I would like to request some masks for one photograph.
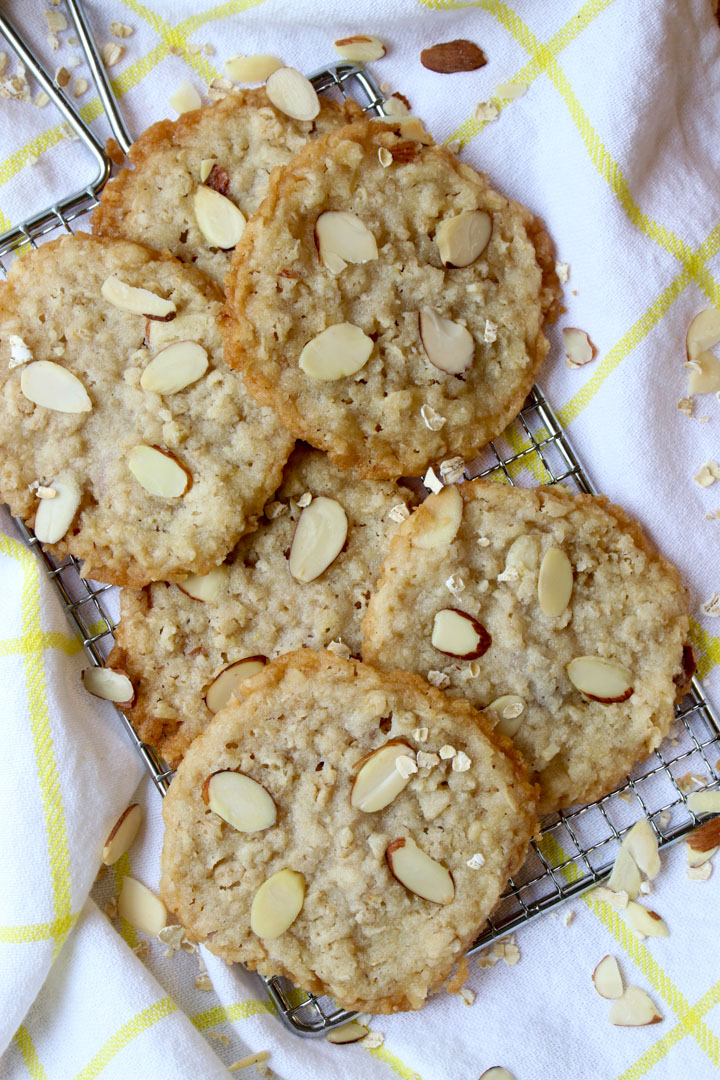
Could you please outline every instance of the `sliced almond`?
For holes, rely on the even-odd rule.
[[[225,250],[229,250],[235,247],[242,236],[246,223],[246,218],[236,205],[224,195],[205,184],[198,186],[193,199],[193,206],[197,225],[209,245]]]
[[[475,43],[465,39],[457,39],[449,42],[439,43],[422,51],[420,57],[421,63],[426,69],[440,73],[451,73],[473,71],[485,65],[487,61],[483,52]]]
[[[55,411],[76,414],[92,410],[92,403],[80,379],[59,364],[51,361],[40,360],[28,363],[22,369],[20,381],[21,391],[26,398],[36,404]]]
[[[167,911],[162,900],[143,884],[130,876],[124,876],[118,900],[118,914],[128,922],[136,929],[151,936],[157,936],[167,923]]]
[[[205,374],[208,366],[208,358],[206,350],[198,342],[183,340],[170,345],[160,351],[150,362],[143,372],[140,381],[144,390],[164,395],[176,393],[195,382]]]
[[[614,1002],[610,1014],[610,1022],[616,1026],[643,1026],[660,1022],[662,1018],[649,996],[640,988],[633,986],[628,986],[621,997]]]
[[[170,321],[176,317],[176,306],[174,302],[158,296],[149,290],[131,286],[114,276],[110,276],[104,282],[101,288],[102,295],[108,302],[119,309],[135,314],[142,315],[149,319],[157,319],[163,321]]]
[[[616,661],[596,656],[581,656],[569,662],[566,668],[568,676],[573,685],[586,697],[604,704],[623,702],[633,694],[633,675],[625,666]]]
[[[206,691],[205,700],[208,709],[214,714],[218,712],[228,704],[233,697],[241,701],[242,695],[240,685],[243,681],[259,673],[267,662],[267,658],[261,655],[256,655],[234,662],[223,669],[215,678]]]
[[[623,993],[623,981],[616,958],[607,954],[597,965],[592,975],[592,979],[597,993],[605,999],[619,999]]]
[[[700,867],[711,860],[719,849],[719,846],[711,847],[705,850],[696,850],[691,846],[690,841],[686,841],[685,846],[687,863],[689,867],[694,868]]]
[[[54,498],[41,500],[37,509],[33,528],[37,539],[43,543],[51,544],[57,542],[66,534],[74,519],[81,501],[81,489],[75,478],[69,472],[60,475],[51,482],[56,494]]]
[[[609,889],[616,893],[625,893],[633,900],[639,895],[641,882],[640,872],[634,860],[625,847],[621,844],[614,863],[613,869],[607,884]]]
[[[111,830],[104,845],[102,853],[102,862],[106,865],[112,865],[123,855],[128,851],[138,832],[142,819],[142,808],[137,804],[131,804],[122,814]]]
[[[139,443],[128,452],[128,467],[143,488],[151,494],[163,498],[179,498],[188,490],[191,480],[190,474],[178,461],[174,456],[167,451]]]
[[[597,355],[597,349],[584,331],[576,328],[569,327],[562,330],[563,338],[567,361],[567,366],[574,368],[582,366],[592,361]]]
[[[629,901],[626,910],[627,921],[631,928],[646,936],[659,937],[666,937],[670,935],[667,925],[657,913],[644,907],[635,901]]]
[[[700,354],[692,361],[687,364],[688,372],[688,394],[693,395],[698,395],[720,391],[720,360],[712,353],[707,351]]]
[[[303,509],[296,527],[289,558],[289,570],[294,579],[306,584],[319,577],[328,568],[341,552],[347,537],[348,522],[344,509],[336,500],[323,496],[314,497],[310,504]]]
[[[202,107],[202,100],[196,88],[187,80],[183,80],[169,97],[168,101],[170,105],[179,115],[196,110]]]
[[[366,1037],[369,1033],[370,1029],[363,1024],[356,1021],[349,1022],[330,1031],[326,1037],[328,1042],[339,1045],[354,1043]]]
[[[539,546],[537,540],[533,537],[524,534],[515,538],[508,549],[505,560],[505,569],[515,568],[522,573],[533,573],[537,568],[539,557]]]
[[[386,47],[378,37],[367,35],[357,35],[334,40],[334,47],[336,51],[342,58],[355,62],[371,62],[382,58],[386,53]]]
[[[506,1069],[504,1067],[494,1066],[484,1072],[478,1080],[515,1080],[515,1076]]]
[[[525,704],[522,698],[513,694],[505,694],[496,699],[487,706],[485,710],[493,713],[497,720],[494,726],[494,730],[506,736],[511,738],[516,734],[523,722],[523,715]]]
[[[299,358],[299,366],[309,377],[321,381],[333,381],[356,374],[367,362],[373,350],[374,343],[359,327],[347,322],[330,326],[310,340],[303,348]]]
[[[475,342],[467,328],[440,315],[431,307],[424,307],[419,314],[419,331],[424,350],[429,361],[437,368],[449,374],[458,375],[469,369],[473,362],[475,354]]]
[[[216,163],[216,159],[213,158],[201,159],[201,161],[199,176],[201,182],[203,185],[210,175]]]
[[[281,67],[270,75],[266,83],[267,95],[273,105],[286,115],[300,121],[309,121],[314,119],[320,111],[320,103],[316,92],[311,82],[296,69],[289,67]]]
[[[222,770],[212,774],[205,780],[202,790],[202,798],[212,811],[238,831],[248,833],[263,831],[275,824],[277,817],[277,810],[274,800],[264,787],[247,775],[230,770]]]
[[[403,742],[388,743],[361,759],[360,766],[351,791],[351,805],[362,812],[369,813],[378,811],[390,804],[407,785],[411,774],[403,776],[396,766],[398,758],[413,755],[412,747]]]
[[[720,813],[720,788],[716,787],[712,792],[691,792],[688,798],[688,807],[694,814],[709,813]]]
[[[632,857],[639,868],[649,880],[654,880],[660,870],[660,860],[658,842],[658,838],[651,824],[647,818],[642,818],[632,827],[623,839],[623,845]]]
[[[487,651],[491,644],[491,636],[483,626],[472,616],[456,609],[443,609],[435,615],[431,640],[432,645],[440,652],[466,660],[477,659]]]
[[[492,231],[492,219],[485,211],[476,210],[465,212],[443,220],[438,226],[435,233],[435,239],[442,262],[447,268],[461,268],[472,264],[485,250],[489,242]]]
[[[720,843],[720,817],[715,817],[706,822],[691,833],[687,841],[688,846],[694,851],[704,853],[710,850],[716,850]]]
[[[119,705],[129,707],[135,700],[135,691],[132,682],[124,671],[102,666],[97,666],[82,671],[81,676],[82,682],[86,691],[99,698],[111,701]]]
[[[378,259],[378,250],[374,235],[356,214],[342,211],[326,211],[318,217],[315,226],[315,240],[320,258],[324,266],[334,274],[338,274],[345,269],[348,263],[361,264]]]
[[[551,547],[546,551],[541,564],[538,582],[538,600],[543,613],[550,617],[558,617],[563,614],[569,603],[572,594],[573,584],[573,568],[567,555],[561,548]]]
[[[178,588],[188,596],[200,602],[211,602],[227,589],[230,575],[229,569],[225,564],[215,568],[204,575],[190,575],[182,582],[178,583]]]
[[[504,82],[496,85],[493,96],[496,98],[510,101],[515,100],[523,96],[529,88],[527,84],[511,82]]]
[[[448,870],[421,850],[411,837],[402,837],[392,841],[386,848],[386,860],[392,875],[411,892],[429,901],[443,905],[451,902],[455,894],[455,888],[452,876]]]
[[[688,329],[686,337],[686,353],[688,361],[694,361],[703,353],[720,342],[720,310],[713,308],[702,311],[693,319]]]
[[[456,486],[443,486],[440,491],[429,496],[422,505],[422,516],[423,528],[413,536],[413,545],[423,550],[440,547],[448,547],[455,538],[461,525],[463,510],[463,500]]]
[[[249,83],[256,83],[263,82],[271,76],[274,72],[283,67],[283,62],[275,56],[268,54],[257,54],[248,56],[238,55],[227,60],[224,66],[225,75],[234,82]]]
[[[251,908],[251,930],[260,938],[270,940],[278,938],[293,924],[303,907],[305,891],[305,879],[301,873],[286,868],[275,873],[260,886],[254,897]]]

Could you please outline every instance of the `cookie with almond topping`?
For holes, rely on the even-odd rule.
[[[420,474],[430,462],[455,454],[469,460],[520,411],[548,347],[542,324],[555,314],[559,294],[551,242],[540,221],[530,211],[492,190],[486,178],[408,125],[361,121],[313,142],[271,178],[269,192],[242,236],[228,277],[225,334],[227,362],[244,372],[250,391],[274,409],[293,433],[327,452],[341,468],[354,468],[360,475],[389,478]]]
[[[133,243],[78,234],[53,241],[15,261],[0,291],[0,495],[54,553],[78,556],[84,576],[137,588],[158,579],[182,580],[189,573],[203,573],[216,566],[254,524],[276,487],[293,441],[272,412],[246,393],[241,376],[225,366],[217,318],[223,302],[219,288],[198,270]]]
[[[673,723],[673,704],[688,682],[688,597],[677,570],[657,552],[636,521],[603,497],[570,493],[558,487],[527,489],[477,480],[433,494],[396,533],[364,621],[363,659],[381,668],[404,668],[426,675],[432,669],[438,682],[493,717],[499,731],[509,736],[533,769],[541,788],[541,813],[603,797],[658,745]]]
[[[271,104],[264,87],[233,91],[214,104],[153,124],[133,144],[128,154],[129,165],[105,186],[92,220],[94,234],[119,237],[152,246],[193,264],[222,285],[230,264],[230,256],[246,222],[265,195],[272,169],[284,164],[311,139],[352,121],[362,114],[355,101],[336,102],[322,97],[317,119],[305,122],[292,119]]]
[[[391,537],[417,500],[412,492],[389,481],[364,480],[343,476],[324,454],[301,445],[290,455],[281,485],[254,531],[245,536],[225,564],[204,577],[175,585],[155,583],[142,590],[123,590],[120,599],[120,622],[115,632],[116,648],[108,662],[125,670],[134,684],[136,699],[126,711],[143,740],[156,747],[168,763],[176,767],[193,738],[206,726],[225,699],[238,686],[237,679],[252,672],[268,658],[303,647],[322,648],[331,645],[345,655],[360,655],[361,621]]]
[[[190,747],[165,797],[161,890],[165,902],[193,938],[224,959],[267,974],[285,975],[309,991],[333,997],[343,1007],[377,1013],[420,1008],[479,934],[510,876],[520,867],[535,826],[535,788],[527,782],[525,766],[508,741],[491,733],[483,717],[463,700],[451,700],[418,677],[404,672],[381,673],[360,662],[306,649],[277,658],[247,683],[245,698],[224,708]]]

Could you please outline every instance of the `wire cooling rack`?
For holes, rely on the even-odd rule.
[[[556,813],[544,821],[540,840],[533,841],[526,863],[512,880],[469,955],[476,954],[500,937],[599,883],[610,872],[621,838],[643,815],[650,820],[662,848],[688,834],[698,821],[687,805],[687,792],[717,785],[720,780],[720,725],[696,678],[690,691],[677,708],[674,728],[661,747],[612,793],[595,803]],[[466,468],[468,478],[486,477],[511,483],[562,484],[574,491],[591,493],[595,490],[540,388],[534,388],[517,419]],[[85,222],[113,168],[104,150],[1,12],[0,32],[35,76],[97,163],[98,173],[93,183],[61,200],[0,236],[0,273],[5,276],[11,258],[21,250]],[[35,551],[93,665],[101,666],[112,648],[115,625],[106,601],[113,587],[82,579],[78,562],[71,556],[58,563],[18,519],[17,524],[26,543]],[[305,1038],[320,1035],[356,1015],[338,1008],[332,1000],[306,993],[282,978],[262,979],[284,1025]],[[355,64],[343,63],[319,70],[311,78],[317,90],[355,97],[367,113],[382,116],[384,99],[374,80]],[[78,0],[66,0],[113,134],[125,151],[131,142]],[[166,792],[173,773],[152,748],[141,741],[123,713],[118,710],[126,729],[161,795]]]

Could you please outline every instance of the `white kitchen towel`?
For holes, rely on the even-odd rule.
[[[388,45],[387,57],[370,67],[378,80],[405,94],[438,141],[460,140],[463,158],[544,218],[570,276],[541,381],[597,487],[640,518],[663,552],[679,565],[691,589],[694,644],[711,698],[720,654],[717,625],[700,607],[720,586],[717,558],[720,485],[702,487],[692,480],[704,461],[720,459],[720,405],[713,394],[694,399],[689,417],[676,404],[687,396],[684,339],[691,318],[704,307],[720,306],[720,136],[720,35],[708,0],[587,0],[455,3],[448,0],[357,0],[351,7],[334,0],[236,0],[199,10],[196,1],[95,0],[86,6],[100,45],[115,39],[124,49],[110,73],[132,132],[172,112],[167,97],[186,78],[201,91],[231,54],[269,52],[309,73],[333,60],[332,40],[353,33],[377,33]],[[215,1061],[228,1063],[252,1051],[270,1050],[269,1066],[281,1077],[474,1080],[491,1065],[504,1065],[520,1080],[696,1077],[705,1080],[720,1069],[720,989],[716,941],[717,881],[688,881],[681,846],[666,853],[651,902],[670,925],[671,937],[639,942],[608,906],[578,899],[570,925],[546,915],[519,932],[520,964],[469,969],[475,1004],[439,993],[421,1014],[373,1019],[385,1041],[377,1049],[302,1041],[279,1026],[255,977],[205,957],[214,991],[202,990],[198,954],[173,953],[121,926],[117,936],[88,896],[107,829],[131,798],[141,770],[111,709],[83,695],[78,683],[83,662],[59,606],[5,517],[0,548],[0,656],[5,694],[0,911],[0,1075],[45,1077],[214,1076]],[[0,230],[92,179],[93,167],[81,145],[64,139],[52,109],[2,97],[0,133]],[[619,956],[626,980],[650,991],[664,1019],[639,1030],[613,1028],[589,978],[597,961],[609,951]],[[37,46],[51,72],[65,65],[74,79],[89,77],[70,26],[49,41],[42,0],[12,0],[3,6]],[[160,832],[157,794],[145,780],[140,789],[147,824],[127,860],[100,879],[95,894],[102,910],[126,872],[157,885]],[[421,48],[463,36],[480,44],[488,64],[472,74],[429,73],[419,62]],[[586,368],[565,368],[561,327],[585,329],[599,350]],[[109,133],[92,87],[76,99],[102,139]],[[529,88],[515,101],[495,96],[495,86],[511,80]],[[473,118],[478,102],[494,103],[499,115],[488,122]],[[133,35],[112,39],[111,22],[129,25]],[[11,57],[0,81],[16,71]],[[538,480],[524,470],[520,483]]]

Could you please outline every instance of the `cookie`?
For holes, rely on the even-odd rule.
[[[300,446],[293,452],[284,472],[283,483],[254,532],[243,538],[228,563],[205,580],[204,603],[182,591],[190,587],[198,596],[198,586],[154,584],[141,591],[122,590],[121,618],[115,634],[117,646],[107,663],[128,672],[137,694],[128,714],[143,740],[156,747],[170,764],[177,765],[190,742],[207,725],[217,707],[216,695],[230,692],[226,676],[216,685],[218,675],[249,657],[269,658],[304,646],[317,649],[331,644],[344,655],[359,655],[361,643],[360,623],[399,515],[416,501],[409,491],[392,483],[345,478],[322,453]],[[301,514],[307,528],[319,511],[334,512],[339,504],[345,517],[347,533],[339,535],[325,559],[341,546],[334,560],[312,580],[298,581],[289,570],[289,558]],[[323,536],[312,534],[312,549],[319,552]],[[238,674],[251,672],[257,663],[232,668]]]
[[[601,798],[658,745],[672,724],[674,700],[687,679],[683,664],[689,626],[687,593],[675,568],[657,553],[635,520],[602,497],[572,494],[558,488],[524,489],[478,480],[433,494],[397,532],[364,621],[363,658],[381,668],[403,667],[429,676],[487,712],[529,762],[541,787],[541,813]]]
[[[211,189],[214,194],[201,193],[210,210],[221,214],[221,224],[228,231],[218,239],[221,244],[235,244],[235,232],[243,228],[237,210],[246,218],[253,213],[266,193],[269,175],[276,166],[283,165],[315,135],[325,133],[361,115],[360,107],[352,100],[339,104],[322,97],[319,115],[313,122],[293,120],[271,105],[264,88],[233,92],[217,103],[181,115],[176,121],[163,120],[147,129],[131,147],[128,166],[106,185],[92,219],[93,231],[99,235],[120,237],[170,252],[182,260],[193,263],[221,285],[229,267],[232,247],[225,251],[203,217],[202,202],[195,202],[199,187]],[[233,204],[225,207],[218,194]]]
[[[83,560],[84,576],[137,588],[157,579],[180,580],[189,573],[204,573],[219,563],[254,522],[278,483],[293,442],[272,413],[246,394],[241,377],[224,365],[217,317],[222,305],[220,290],[197,270],[135,244],[80,234],[49,243],[13,263],[7,283],[0,287],[0,495],[58,556],[69,552]]]
[[[283,974],[311,992],[331,995],[341,1006],[378,1013],[419,1008],[475,939],[509,878],[521,864],[535,825],[535,789],[526,782],[526,770],[506,739],[497,741],[468,702],[450,700],[416,676],[401,672],[382,674],[361,663],[306,649],[278,658],[250,681],[245,701],[224,708],[190,747],[165,799],[161,891],[167,905],[193,937],[219,956],[265,974]]]
[[[407,138],[403,131],[375,121],[361,121],[307,146],[291,163],[271,176],[269,192],[238,244],[227,281],[226,359],[246,375],[248,387],[264,404],[270,404],[293,433],[325,451],[344,469],[352,467],[361,475],[389,478],[419,474],[429,463],[451,454],[468,459],[502,430],[521,408],[549,345],[542,331],[544,318],[555,314],[558,292],[551,242],[537,217],[493,190],[482,176],[441,147]]]

